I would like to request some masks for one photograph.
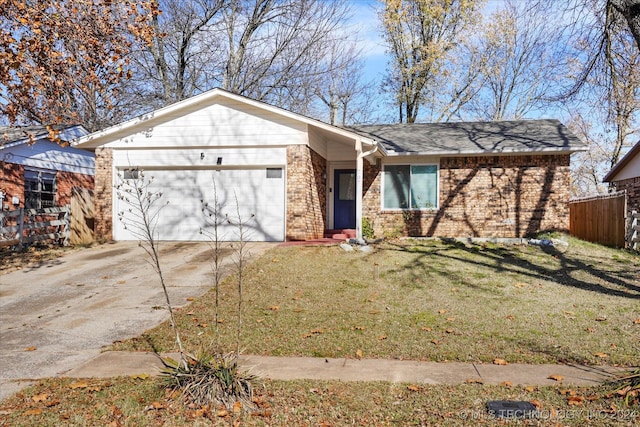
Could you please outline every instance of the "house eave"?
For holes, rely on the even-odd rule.
[[[33,140],[35,143],[42,141],[50,141],[48,132],[43,132],[38,134],[33,135],[33,139],[26,137],[6,143],[7,144],[0,144],[0,150],[8,149],[17,146],[25,144],[30,144]],[[74,139],[65,135],[71,136],[76,133],[83,133],[88,136],[88,131],[81,125],[76,125],[74,126],[70,126],[64,129],[59,131],[58,137],[63,141],[68,142]]]
[[[614,165],[611,169],[604,177],[602,181],[605,182],[614,182],[616,176],[632,159],[635,155],[640,153],[640,141],[638,141],[626,154],[619,162]]]
[[[570,154],[580,151],[586,151],[588,148],[580,148],[562,149],[550,148],[548,149],[524,150],[512,149],[490,150],[485,150],[481,151],[477,150],[438,150],[415,152],[404,151],[400,152],[389,150],[385,151],[386,155],[390,157],[415,156],[436,156],[445,157],[482,156],[509,155],[543,155],[557,154],[555,155]]]

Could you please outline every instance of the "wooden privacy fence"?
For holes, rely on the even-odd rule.
[[[569,205],[570,209],[570,234],[581,239],[613,247],[625,247],[626,235],[625,213],[626,211],[626,193],[617,193],[609,195],[585,199],[572,200]]]
[[[40,241],[51,240],[61,245],[67,245],[69,240],[70,220],[69,218],[70,208],[68,205],[63,207],[56,207],[41,209],[28,209],[20,208],[12,211],[4,212],[0,212],[0,247],[9,246],[16,246],[21,247],[25,244],[28,244]]]

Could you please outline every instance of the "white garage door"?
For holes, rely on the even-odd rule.
[[[149,188],[150,192],[162,192],[162,196],[156,205],[162,205],[157,221],[156,230],[160,240],[187,241],[210,240],[210,235],[213,230],[213,219],[203,212],[203,204],[214,205],[214,179],[220,210],[218,232],[219,240],[230,241],[239,241],[238,216],[243,222],[243,239],[249,241],[284,241],[285,203],[284,172],[281,168],[230,170],[148,170],[144,172],[144,178],[138,178],[139,182],[146,182],[152,175],[153,179]],[[139,240],[133,231],[134,219],[125,201],[116,197],[116,212],[124,212],[124,222],[114,218],[114,234],[116,240]]]

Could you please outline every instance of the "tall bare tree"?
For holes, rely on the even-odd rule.
[[[630,31],[635,41],[636,46],[640,51],[640,0],[608,0],[607,5],[611,8],[615,9],[617,13],[621,15],[625,20]]]
[[[470,0],[382,0],[383,8],[380,13],[383,32],[391,58],[390,66],[385,84],[386,89],[393,94],[398,112],[398,122],[414,122],[418,117],[420,107],[426,102],[425,91],[435,80],[443,68],[442,65],[457,41],[457,36],[475,17],[482,2]]]
[[[330,46],[323,59],[318,64],[319,69],[318,74],[319,78],[315,85],[315,95],[328,112],[326,116],[329,124],[342,125],[367,122],[371,120],[371,104],[376,97],[374,81],[364,81],[363,72],[365,65],[362,56],[362,50],[355,41],[350,43],[340,43]]]
[[[490,16],[483,30],[478,54],[483,58],[481,62],[482,86],[479,95],[471,100],[470,104],[474,118],[486,120],[497,120],[520,119],[548,105],[547,100],[564,71],[559,65],[562,61],[555,56],[562,53],[556,47],[562,42],[557,29],[559,25],[555,20],[548,3],[530,3],[507,0],[504,5]]]
[[[348,43],[350,37],[342,29],[351,10],[346,0],[327,1],[319,0],[155,0],[162,13],[153,20],[155,34],[154,43],[136,57],[140,72],[138,92],[158,106],[180,100],[217,86],[233,92],[306,114],[311,113],[311,102],[326,75],[338,72],[324,57],[331,48]],[[346,66],[346,61],[342,61],[341,66]]]
[[[575,39],[572,73],[575,77],[573,85],[558,98],[568,106],[576,130],[590,146],[589,152],[574,156],[574,181],[583,184],[574,186],[575,195],[606,191],[606,187],[600,184],[602,177],[619,160],[626,150],[637,140],[640,128],[640,51],[627,18],[613,2],[603,0],[588,2],[582,0],[572,4],[579,18],[573,28]]]
[[[228,7],[231,0],[153,0],[156,6],[162,13],[154,16],[152,21],[153,41],[134,56],[136,65],[139,94],[148,94],[144,97],[154,106],[160,106],[185,99],[210,88],[213,76],[209,74],[212,59],[220,55],[219,39],[222,31],[217,28],[222,17],[223,8]]]

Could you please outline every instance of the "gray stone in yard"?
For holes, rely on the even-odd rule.
[[[341,245],[340,243],[340,248],[347,252],[351,252],[354,251],[354,248],[350,245],[346,243],[342,243]]]

